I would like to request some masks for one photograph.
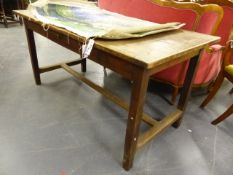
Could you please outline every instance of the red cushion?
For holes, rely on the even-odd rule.
[[[222,58],[221,60],[222,52],[223,51],[219,50],[221,46],[219,45],[213,45],[212,48],[216,49],[216,51],[212,53],[208,53],[204,51],[201,58],[194,82],[195,85],[199,85],[207,83],[216,78],[221,68]],[[207,66],[204,66],[205,65]]]
[[[194,82],[195,85],[199,85],[207,83],[212,80],[215,79],[219,72],[221,68],[221,59],[222,51],[220,50],[218,51],[213,52],[215,53],[208,53],[204,51],[202,54],[199,64]],[[169,82],[173,84],[178,86],[182,86],[184,82],[185,77],[188,66],[188,62],[184,63],[186,64],[178,64],[172,67],[153,75],[153,78],[157,79],[161,81]]]
[[[211,34],[213,33],[213,28],[215,25],[216,21],[218,17],[218,14],[213,12],[207,12],[203,14],[200,21],[199,25],[196,31],[200,33]]]

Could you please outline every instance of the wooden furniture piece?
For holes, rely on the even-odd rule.
[[[222,69],[219,74],[214,84],[212,89],[209,94],[203,102],[202,101],[201,107],[204,108],[215,95],[221,86],[222,83],[225,77],[226,78],[232,83],[233,83],[233,64],[230,64],[230,59],[232,54],[233,56],[233,27],[232,25],[231,33],[224,52],[223,57],[224,55],[224,60],[223,64]],[[214,121],[210,122],[215,125],[219,123],[230,116],[233,112],[233,103],[225,112],[216,119]],[[231,95],[233,92],[233,88],[230,92]]]
[[[7,28],[9,24],[20,23],[22,26],[22,22],[21,18],[18,18],[15,14],[14,15],[12,11],[16,9],[21,9],[22,7],[21,1],[19,0],[0,0],[0,23],[5,25],[6,29]]]
[[[216,33],[216,35],[220,36],[221,38],[220,44],[223,46],[225,46],[229,36],[231,27],[233,24],[233,1],[231,0],[196,0],[197,3],[204,4],[216,4],[222,7],[224,12],[223,18],[219,27]],[[189,2],[192,0],[176,0],[179,1],[185,2]],[[230,63],[232,63],[233,65],[233,54],[230,59]]]
[[[30,1],[25,0],[21,0],[22,8],[23,9],[27,9],[29,2]]]
[[[132,81],[132,88],[130,104],[127,103],[111,93],[107,90],[95,84],[70,67],[71,66],[80,63],[82,67],[82,71],[86,72],[86,59],[76,60],[72,62],[58,64],[44,68],[40,67],[38,62],[34,38],[33,31],[55,42],[68,49],[80,54],[80,49],[83,43],[85,42],[83,38],[67,30],[54,26],[45,27],[49,29],[45,31],[41,22],[34,18],[30,12],[26,10],[24,11],[16,11],[17,14],[23,17],[30,55],[35,81],[37,85],[41,84],[40,74],[57,69],[62,68],[71,74],[96,90],[112,101],[128,111],[128,117],[125,141],[123,164],[124,169],[128,170],[132,167],[135,153],[140,148],[168,127],[172,125],[178,127],[181,121],[187,103],[187,99],[190,93],[192,83],[199,60],[199,52],[208,45],[218,41],[220,37],[211,36],[183,30],[179,30],[153,35],[138,39],[118,40],[106,40],[96,39],[94,46],[89,59],[105,67],[110,69],[128,79]],[[157,121],[143,112],[143,107],[149,79],[151,75],[168,67],[189,59],[192,57],[182,93],[176,110],[172,113],[165,117],[161,121]],[[140,134],[140,126],[141,120],[150,126],[150,129]]]
[[[205,0],[200,2],[203,4],[216,4],[222,7],[224,11],[224,15],[222,21],[218,30],[217,31],[216,35],[220,36],[221,38],[220,44],[223,46],[225,46],[227,41],[230,34],[231,27],[233,24],[233,1],[231,0]],[[233,53],[230,57],[230,63],[233,64]]]
[[[163,23],[176,21],[180,22],[185,23],[184,29],[195,31],[202,33],[209,34],[214,34],[216,31],[220,23],[223,16],[222,8],[216,5],[206,5],[204,6],[199,4],[187,2],[183,3],[178,3],[173,1],[149,0],[133,0],[129,1],[123,0],[99,0],[98,3],[101,8],[111,11],[138,18],[150,21],[155,22]],[[211,48],[212,52],[203,52],[194,82],[194,85],[197,86],[207,85],[216,78],[220,70],[221,66],[221,47],[215,46]],[[151,76],[153,80],[171,85],[173,87],[172,98],[171,102],[174,104],[180,88],[184,86],[184,81],[188,65],[188,62],[184,62],[168,68]]]

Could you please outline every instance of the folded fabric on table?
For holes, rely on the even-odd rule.
[[[178,29],[184,25],[178,22],[173,22],[164,24],[160,24],[126,16],[115,13],[101,9],[94,2],[90,2],[83,0],[43,0],[38,0],[38,1],[29,5],[29,9],[36,18],[45,24],[53,25],[64,28],[83,37],[88,38],[122,39],[140,37],[157,33]]]

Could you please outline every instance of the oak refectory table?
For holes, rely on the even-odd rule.
[[[54,65],[46,67],[39,67],[36,50],[33,31],[51,40],[68,49],[80,54],[82,45],[85,41],[85,39],[65,29],[54,26],[45,26],[39,21],[27,10],[20,10],[14,12],[23,17],[30,55],[33,72],[36,84],[39,85],[41,84],[40,74],[60,68],[62,68],[74,76],[87,84],[120,106],[128,111],[127,129],[126,130],[123,161],[123,168],[128,170],[132,167],[135,154],[138,149],[147,143],[165,129],[172,125],[176,127],[180,125],[187,102],[187,99],[190,93],[197,66],[199,61],[199,55],[202,49],[213,43],[219,41],[219,37],[202,34],[184,30],[179,30],[161,33],[137,39],[115,40],[110,40],[96,39],[91,53],[89,59],[115,72],[132,81],[132,88],[130,104],[128,104],[116,96],[112,94],[107,90],[95,84],[70,67],[71,65],[81,64],[82,73],[86,71],[86,59],[82,59]],[[185,81],[176,110],[169,115],[165,117],[160,121],[157,121],[143,112],[144,99],[147,91],[148,83],[150,76],[169,67],[181,62],[189,60],[190,58],[190,62]],[[139,132],[141,120],[150,126],[149,130],[142,133]]]

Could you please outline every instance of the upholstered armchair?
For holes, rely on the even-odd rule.
[[[201,107],[204,108],[210,101],[215,95],[220,88],[224,78],[228,79],[232,84],[233,82],[233,64],[231,63],[230,62],[230,58],[232,57],[233,53],[233,24],[232,26],[231,33],[229,39],[226,43],[226,45],[223,56],[224,59],[222,68],[214,84],[212,89],[204,101],[202,102]],[[231,106],[221,115],[213,121],[211,123],[215,125],[219,123],[230,116],[233,112],[233,104],[231,104]],[[233,88],[230,92],[231,95],[233,92]]]
[[[224,11],[224,15],[221,23],[218,29],[216,34],[221,37],[221,39],[220,44],[224,46],[227,42],[227,40],[230,34],[230,30],[232,25],[233,25],[233,1],[231,0],[204,0],[206,1],[201,1],[201,3],[206,4],[216,4],[222,7]],[[230,63],[232,63],[233,65],[233,53],[230,58]]]
[[[174,22],[180,22],[185,23],[184,29],[191,30],[207,34],[215,34],[223,16],[223,12],[222,8],[216,5],[201,5],[196,3],[186,2],[178,2],[166,0],[132,0],[128,1],[124,0],[99,0],[98,5],[102,8],[111,11],[116,12],[121,14],[138,18],[150,21],[159,23]],[[206,85],[215,79],[220,70],[221,66],[221,52],[222,47],[219,45],[214,45],[201,54],[201,58],[199,66],[194,83],[197,86]],[[183,85],[186,72],[188,66],[188,62],[178,64],[168,69],[158,73],[151,77],[151,79],[172,85],[173,89],[172,102],[174,103],[179,90]]]

